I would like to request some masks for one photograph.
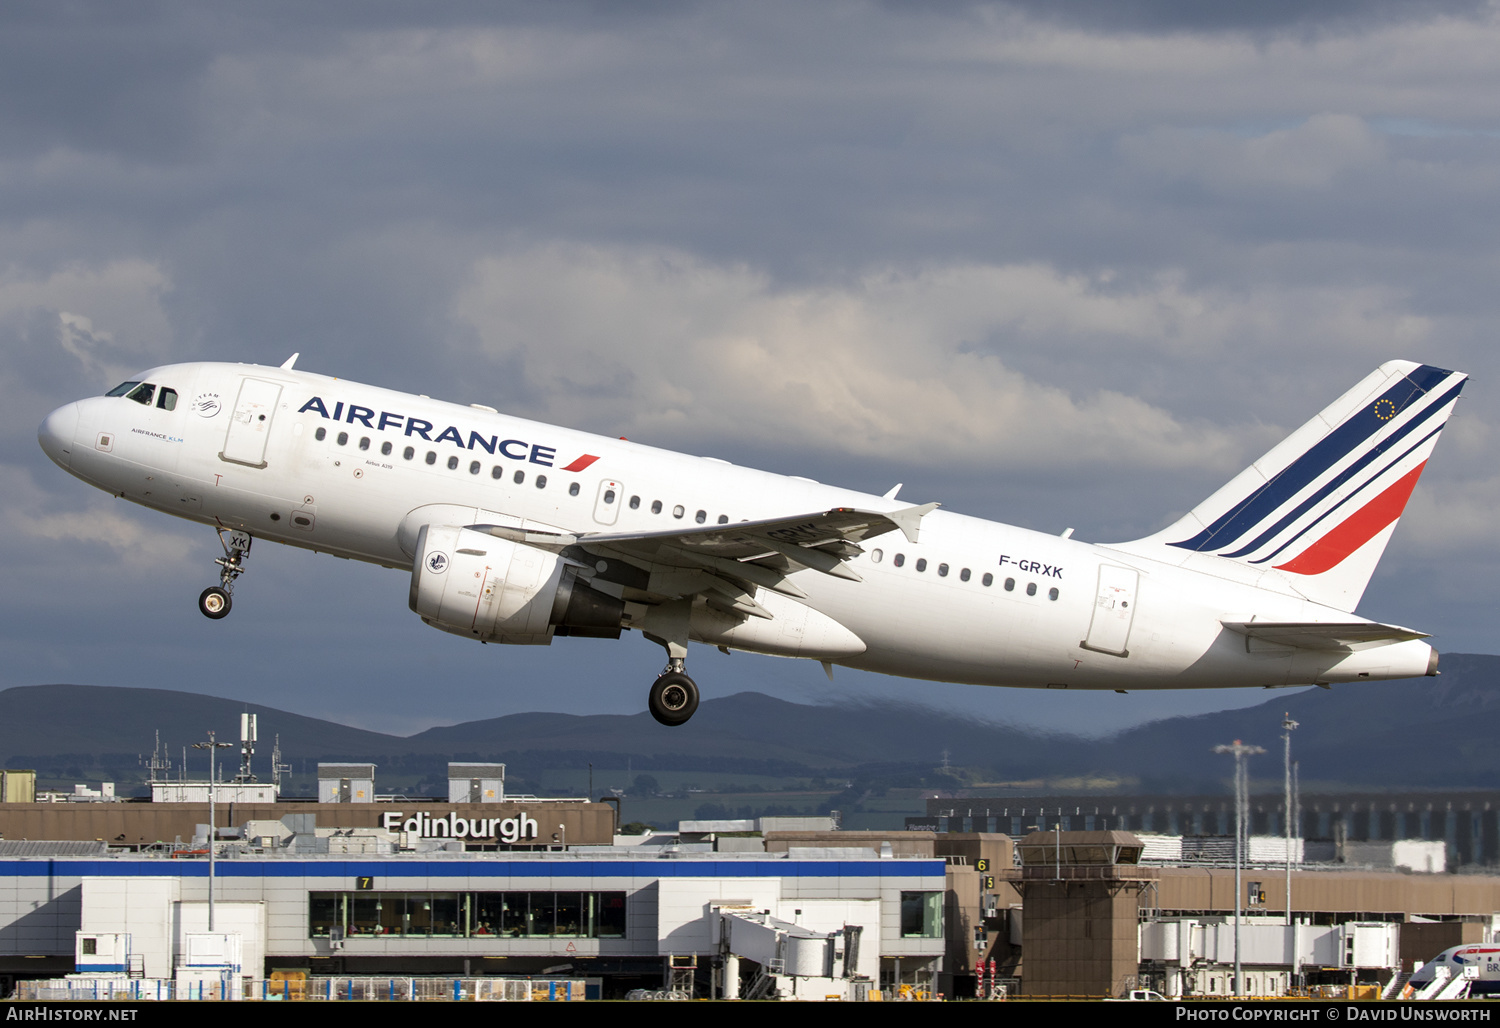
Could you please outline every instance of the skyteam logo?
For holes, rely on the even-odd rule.
[[[434,553],[429,555],[426,561],[427,567],[430,572],[434,574],[442,574],[448,569],[450,561],[446,554],[442,553]]]
[[[1209,519],[1197,534],[1168,544],[1302,575],[1319,575],[1335,567],[1398,520],[1464,384],[1467,376],[1435,367],[1405,365],[1409,370],[1389,376],[1380,395],[1367,399],[1330,430],[1317,422],[1309,424],[1228,485],[1219,495],[1234,496],[1236,487],[1245,489],[1229,507]]]

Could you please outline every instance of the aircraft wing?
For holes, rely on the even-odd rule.
[[[1284,646],[1321,650],[1347,650],[1357,644],[1402,642],[1431,637],[1427,634],[1399,626],[1367,622],[1246,622],[1222,621],[1224,628],[1249,638]]]
[[[807,596],[786,577],[805,568],[858,583],[862,579],[844,563],[864,552],[860,542],[897,530],[913,543],[917,541],[920,519],[939,505],[931,503],[886,513],[842,507],[791,517],[687,527],[647,533],[550,533],[505,526],[475,525],[475,530],[572,556],[616,557],[645,573],[634,588],[666,599],[709,592],[726,607],[751,616],[771,617],[753,598],[754,586],[762,586],[798,598]]]

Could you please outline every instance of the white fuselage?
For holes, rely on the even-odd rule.
[[[154,369],[141,377],[178,394],[172,410],[116,396],[83,400],[52,413],[40,432],[47,453],[83,481],[144,506],[286,544],[411,571],[410,514],[432,504],[474,510],[474,520],[548,526],[573,534],[663,531],[703,523],[750,521],[848,507],[889,513],[905,503],[423,397],[297,371],[205,362]],[[917,544],[894,531],[869,541],[849,565],[862,582],[803,569],[790,578],[807,596],[799,601],[847,629],[861,643],[823,654],[811,645],[801,655],[893,675],[982,685],[1092,689],[1143,689],[1289,685],[1423,675],[1429,671],[1433,651],[1420,640],[1366,649],[1318,650],[1258,643],[1224,629],[1222,621],[1349,622],[1350,614],[1303,600],[1272,571],[1250,574],[1231,564],[1205,573],[1124,551],[938,510],[922,518]],[[271,400],[262,414],[234,420],[243,379],[263,382]],[[790,652],[746,638],[731,642],[742,649]],[[1128,587],[1110,585],[1130,571]]]

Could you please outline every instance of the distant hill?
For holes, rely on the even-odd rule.
[[[689,726],[669,730],[646,715],[519,714],[427,730],[409,737],[368,732],[255,704],[167,690],[61,685],[19,687],[0,692],[0,756],[9,767],[35,767],[46,775],[131,780],[158,729],[177,762],[183,744],[202,740],[214,728],[221,742],[236,740],[240,711],[260,714],[262,763],[278,733],[285,760],[307,772],[318,759],[369,759],[392,773],[439,776],[447,759],[505,761],[515,777],[559,767],[622,766],[777,774],[897,775],[935,785],[1095,776],[1130,780],[1131,790],[1184,791],[1213,788],[1228,775],[1226,760],[1211,753],[1212,746],[1238,738],[1275,750],[1284,710],[1301,723],[1293,741],[1303,783],[1326,782],[1349,788],[1406,788],[1486,784],[1500,773],[1500,655],[1445,655],[1441,677],[1272,694],[1259,706],[1205,715],[1160,720],[1098,741],[977,721],[964,715],[899,704],[820,706],[794,704],[752,692],[704,702]],[[1264,778],[1280,774],[1273,751],[1251,773]],[[932,779],[944,756],[962,775]]]
[[[1280,723],[1284,711],[1300,723],[1292,742],[1303,782],[1322,781],[1360,787],[1476,787],[1494,782],[1500,768],[1500,655],[1444,654],[1439,677],[1311,689],[1288,695],[1274,692],[1259,706],[1192,717],[1166,719],[1130,730],[1112,738],[1101,754],[1110,765],[1163,785],[1184,786],[1194,778],[1207,782],[1223,777],[1225,759],[1210,753],[1214,745],[1240,739],[1279,751]],[[1279,760],[1251,771],[1264,777],[1279,775]]]

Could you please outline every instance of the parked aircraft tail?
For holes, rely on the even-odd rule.
[[[1126,547],[1137,551],[1157,545],[1178,555],[1161,557],[1182,564],[1190,553],[1208,554],[1255,568],[1281,571],[1294,590],[1312,600],[1350,612],[1357,605],[1467,379],[1464,374],[1406,361],[1394,361],[1384,364],[1168,529]]]

